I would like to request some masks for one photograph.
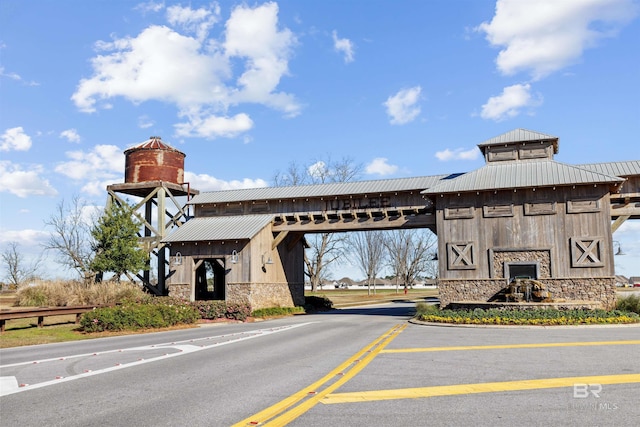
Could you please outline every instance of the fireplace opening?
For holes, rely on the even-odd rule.
[[[505,272],[505,276],[508,280],[509,283],[517,278],[528,279],[532,279],[537,280],[539,276],[539,263],[537,262],[523,261],[525,262],[505,262],[504,266]]]

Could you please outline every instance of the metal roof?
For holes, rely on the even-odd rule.
[[[613,183],[619,183],[625,181],[622,178],[550,160],[542,161],[503,162],[488,164],[474,171],[462,175],[454,179],[444,180],[439,184],[422,192],[424,194],[434,194],[492,190],[539,187],[558,186],[580,184]]]
[[[192,218],[166,237],[161,241],[166,243],[177,242],[194,242],[224,240],[235,240],[250,239],[254,236],[274,219],[272,214],[266,215],[251,215]]]
[[[525,129],[518,128],[495,137],[478,144],[478,147],[483,147],[491,145],[500,144],[519,142],[540,141],[545,140],[543,141],[555,140],[557,145],[558,137],[551,135]]]
[[[372,194],[399,191],[423,190],[432,187],[451,174],[430,176],[381,180],[351,182],[279,187],[268,187],[207,192],[202,192],[191,200],[188,204],[204,204],[259,200],[270,200],[337,196],[363,194]]]
[[[616,176],[623,177],[636,175],[640,175],[640,160],[631,160],[633,161],[611,162],[604,163],[582,164],[577,166],[581,168],[591,170],[595,172]]]
[[[162,141],[160,136],[151,136],[148,140],[144,141],[125,150],[125,154],[131,151],[144,150],[159,150],[176,151],[181,152],[168,144]]]

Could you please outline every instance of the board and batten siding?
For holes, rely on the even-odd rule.
[[[606,242],[611,239],[609,208],[609,192],[606,186],[577,186],[571,187],[545,188],[473,193],[462,193],[458,195],[445,195],[436,198],[436,218],[440,249],[440,277],[444,279],[468,279],[491,278],[496,276],[491,258],[492,251],[549,251],[552,277],[604,277],[613,275],[613,254],[605,252]],[[584,251],[594,251],[585,255]]]

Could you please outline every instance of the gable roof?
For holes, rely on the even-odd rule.
[[[252,238],[268,224],[273,220],[273,215],[252,215],[232,216],[204,217],[192,218],[163,239],[162,242],[168,243],[175,242],[195,242],[208,241],[231,240],[246,240]]]
[[[519,162],[504,162],[487,164],[476,170],[449,180],[443,180],[438,184],[422,192],[424,194],[435,194],[493,190],[525,188],[559,186],[587,184],[615,184],[623,182],[622,178],[581,168],[550,160],[543,161]]]
[[[581,168],[591,170],[595,172],[621,177],[640,175],[640,160],[630,160],[632,161],[610,162],[602,163],[582,164],[577,166]]]
[[[481,148],[493,145],[522,142],[545,141],[554,141],[554,152],[558,153],[558,142],[559,138],[555,136],[525,129],[518,128],[487,140],[479,144],[478,147]]]
[[[257,200],[272,200],[298,198],[327,197],[334,196],[364,194],[373,194],[387,192],[416,190],[421,191],[436,184],[451,175],[440,175],[392,179],[348,182],[278,187],[265,187],[249,189],[241,189],[220,191],[202,192],[194,197],[188,204],[199,204],[222,203]]]

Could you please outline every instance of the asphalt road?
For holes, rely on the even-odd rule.
[[[393,303],[372,307],[360,307],[255,323],[218,325],[178,331],[0,350],[0,425],[5,426],[211,426],[254,425],[329,426],[543,426],[560,425],[637,426],[640,412],[640,327],[484,328],[429,326],[408,323],[413,304]]]

